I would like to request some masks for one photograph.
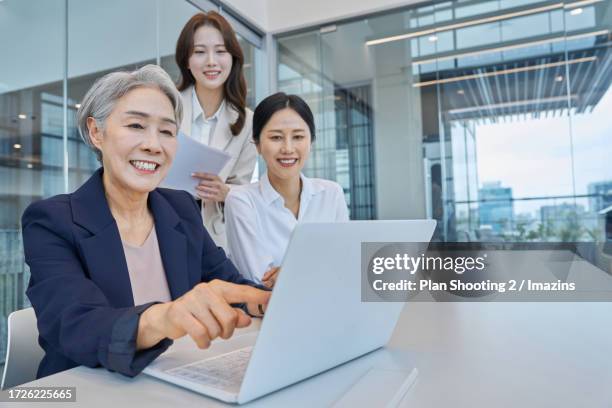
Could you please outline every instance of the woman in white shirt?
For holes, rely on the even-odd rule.
[[[255,110],[253,121],[253,137],[258,152],[266,162],[267,170],[258,183],[233,188],[226,198],[225,210],[230,257],[243,275],[256,282],[260,282],[269,287],[273,286],[292,231],[297,223],[348,221],[348,211],[341,186],[332,181],[305,177],[301,172],[308,158],[315,135],[314,117],[308,105],[298,96],[276,93],[263,100]]]
[[[180,129],[184,134],[202,143],[222,150],[229,154],[231,158],[219,175],[196,173],[191,175],[199,180],[197,194],[203,203],[202,214],[206,228],[218,246],[226,247],[225,227],[223,213],[223,204],[231,186],[249,183],[254,170],[257,153],[251,137],[253,112],[246,108],[247,87],[243,72],[244,56],[234,31],[229,23],[219,13],[212,12],[195,14],[185,25],[178,39],[176,49],[176,61],[181,73],[178,88],[181,93],[184,109],[184,114]]]

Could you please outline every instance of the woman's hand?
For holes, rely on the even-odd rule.
[[[198,195],[203,201],[224,202],[229,191],[230,187],[226,184],[216,175],[208,173],[201,173],[197,172],[192,174],[193,177],[199,180],[198,186],[195,188]]]
[[[264,274],[262,278],[262,282],[265,286],[269,288],[273,288],[278,277],[278,275],[280,271],[280,267],[272,267]]]
[[[235,328],[240,328],[248,326],[252,320],[242,310],[229,306],[233,303],[246,303],[250,311],[259,310],[258,304],[266,305],[272,293],[245,285],[239,285],[219,280],[214,280],[208,283],[201,283],[175,301],[153,305],[143,312],[139,321],[137,340],[137,349],[144,349],[152,347],[164,338],[177,339],[187,334],[192,338],[199,348],[208,348],[212,340],[218,337],[226,339],[231,337]]]

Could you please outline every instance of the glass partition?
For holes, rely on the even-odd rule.
[[[63,0],[52,0],[45,2],[26,0],[0,3],[0,48],[3,62],[0,66],[0,362],[3,362],[7,336],[6,329],[6,320],[10,312],[30,305],[24,293],[29,279],[29,272],[23,261],[23,251],[21,239],[20,220],[23,210],[33,201],[63,192],[64,187],[62,167],[63,163],[63,107],[62,81],[64,76],[64,34],[65,20]]]
[[[96,79],[109,72],[121,69],[131,70],[150,63],[158,63],[176,78],[176,68],[173,64],[176,39],[185,22],[200,9],[186,0],[112,0],[108,1],[86,0],[0,0],[0,49],[3,53],[0,68],[0,365],[4,361],[6,342],[6,318],[11,312],[29,306],[25,291],[29,276],[23,257],[20,226],[21,214],[31,202],[54,195],[74,191],[100,166],[89,148],[81,141],[76,128],[76,111],[84,95]],[[247,41],[241,40],[247,60],[247,81],[250,90],[254,88],[256,68],[256,53],[263,52]],[[251,107],[256,101],[252,91],[248,98]]]
[[[605,117],[611,110],[612,59],[610,53],[612,21],[612,3],[605,1],[558,2],[529,0],[503,1],[455,0],[370,16],[278,37],[278,88],[304,96],[315,112],[320,136],[306,172],[312,175],[334,179],[343,185],[354,218],[399,219],[433,217],[439,222],[434,239],[445,241],[587,241],[606,239],[602,221],[612,205],[612,167],[605,163],[612,154],[612,122]],[[345,114],[347,95],[360,106],[358,133],[351,133]],[[370,186],[356,195],[355,184]],[[367,213],[357,213],[355,208],[368,208]]]

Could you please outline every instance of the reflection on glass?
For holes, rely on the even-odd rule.
[[[530,0],[504,1],[453,1],[406,9],[338,25],[332,33],[309,32],[279,38],[279,88],[304,95],[317,108],[327,142],[316,160],[317,173],[348,185],[354,163],[343,150],[351,136],[347,135],[341,103],[330,103],[339,89],[370,88],[371,95],[367,99],[372,127],[372,140],[370,177],[376,194],[370,196],[378,218],[406,218],[433,217],[439,221],[434,239],[450,241],[583,241],[604,240],[612,226],[601,220],[612,217],[612,167],[606,162],[612,155],[610,115],[612,111],[612,59],[610,54],[611,2],[601,1],[576,5]],[[360,196],[348,193],[351,204],[359,205]],[[335,160],[330,160],[331,149],[335,149]]]
[[[3,61],[0,67],[0,364],[4,361],[6,346],[6,320],[10,312],[30,305],[24,293],[29,277],[29,272],[23,261],[20,222],[22,211],[34,200],[64,192],[64,183],[62,174],[63,136],[62,107],[63,97],[61,83],[63,75],[63,34],[64,0],[53,0],[42,2],[25,0],[0,3],[0,47]]]
[[[10,312],[28,306],[25,290],[29,276],[23,257],[20,228],[21,215],[30,202],[58,194],[77,189],[99,165],[94,155],[81,140],[76,128],[76,112],[83,96],[96,79],[109,72],[117,70],[132,70],[145,64],[161,61],[161,65],[176,79],[177,70],[174,64],[174,53],[177,37],[185,22],[199,10],[186,0],[135,0],[104,2],[93,0],[68,1],[58,0],[35,1],[31,0],[0,1],[0,46],[3,62],[0,66],[0,295],[0,363],[4,362],[6,334],[6,319]],[[246,43],[242,43],[249,66],[246,71],[249,88],[255,82],[254,47]],[[67,95],[63,90],[65,76],[67,80]],[[66,160],[68,167],[67,178],[63,172]],[[253,107],[254,101],[252,93],[248,103]],[[134,16],[138,16],[136,30]],[[67,78],[65,70],[67,50]]]

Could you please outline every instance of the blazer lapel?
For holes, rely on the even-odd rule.
[[[228,127],[235,122],[238,116],[238,114],[232,107],[230,103],[226,99],[223,110],[219,116],[218,121],[214,129],[214,133],[209,144],[213,147],[223,151],[227,150],[228,147],[234,137]]]
[[[110,211],[105,195],[102,180],[102,167],[80,188],[71,197],[71,204],[74,222],[89,231],[92,235],[78,241],[91,278],[102,290],[114,307],[127,307],[134,306],[132,289],[120,235],[115,221]],[[189,285],[187,240],[184,234],[178,230],[180,226],[180,219],[174,209],[161,194],[155,190],[149,194],[149,207],[153,214],[163,264],[172,299],[176,299],[189,290]]]
[[[194,87],[190,86],[181,92],[182,103],[183,105],[183,117],[180,129],[182,132],[191,137],[192,114],[192,100],[193,88]]]
[[[149,207],[153,214],[155,221],[155,226],[163,264],[172,299],[180,297],[190,289],[188,263],[188,255],[187,238],[180,230],[180,219],[175,210],[160,193],[155,190],[149,194]]]
[[[102,180],[103,169],[99,168],[90,179],[71,196],[71,207],[74,222],[89,231],[93,235],[82,239],[78,242],[80,246],[92,280],[100,287],[114,307],[128,307],[134,305],[131,285],[126,261],[121,240],[117,226],[108,206],[104,191]]]

